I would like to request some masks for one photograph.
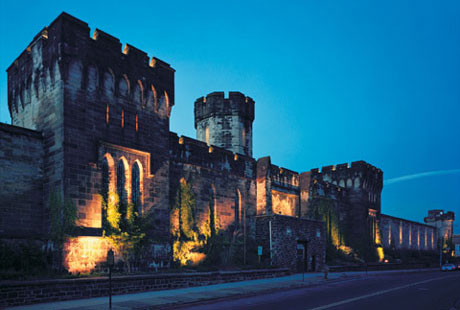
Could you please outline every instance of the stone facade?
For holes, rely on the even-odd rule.
[[[243,154],[252,157],[252,125],[254,118],[254,101],[249,97],[244,96],[241,92],[229,92],[228,98],[225,97],[223,92],[213,92],[204,97],[198,98],[195,102],[194,110],[195,112],[195,127],[197,131],[197,139],[201,141],[205,142],[209,145],[213,145],[227,149],[239,154]]]
[[[454,253],[454,254],[456,257],[460,257],[460,235],[453,235],[452,238],[452,242]]]
[[[384,248],[389,248],[409,250],[421,250],[425,251],[436,250],[438,237],[438,230],[431,226],[386,215],[381,214],[379,218],[379,225],[378,225],[380,232],[381,242]]]
[[[321,271],[324,267],[326,256],[324,245],[326,241],[325,226],[325,222],[287,216],[272,214],[274,215],[261,215],[256,217],[256,238],[258,246],[262,246],[262,259],[267,263],[277,266],[287,266],[293,270],[302,271]]]
[[[439,239],[443,238],[445,240],[450,240],[453,235],[453,224],[455,217],[454,212],[444,212],[444,210],[428,210],[428,216],[424,218],[426,224],[437,228],[439,233]]]
[[[5,238],[19,231],[23,238],[35,237],[48,229],[47,204],[50,192],[56,192],[75,203],[78,209],[78,224],[82,227],[79,239],[70,241],[65,247],[68,268],[83,268],[78,262],[79,253],[92,253],[93,260],[85,260],[83,266],[93,266],[103,259],[106,245],[100,240],[102,220],[101,197],[108,192],[118,192],[123,201],[134,204],[138,212],[151,218],[154,228],[148,233],[155,241],[148,256],[153,264],[168,265],[171,260],[170,209],[173,204],[180,182],[185,181],[191,186],[196,202],[196,222],[203,222],[213,213],[220,231],[232,237],[237,230],[263,244],[267,242],[266,221],[271,221],[278,233],[271,263],[295,268],[298,250],[303,246],[306,259],[314,257],[314,267],[309,260],[306,269],[320,269],[325,259],[325,233],[323,224],[309,219],[312,210],[325,199],[333,204],[351,239],[362,239],[363,234],[372,237],[375,243],[376,224],[380,215],[380,197],[383,175],[381,170],[363,161],[331,166],[300,173],[272,164],[270,157],[252,158],[252,123],[254,119],[254,100],[238,92],[230,92],[227,97],[220,91],[195,100],[195,124],[198,140],[170,133],[169,119],[174,102],[174,69],[168,64],[128,44],[123,47],[118,39],[98,29],[90,36],[88,24],[64,13],[42,30],[8,69],[8,104],[13,126],[0,125],[2,180],[2,194],[12,198],[10,203],[1,202],[0,238]],[[93,251],[88,244],[99,244],[102,251]],[[24,185],[20,189],[10,182],[10,177]],[[17,230],[24,222],[29,226]]]
[[[45,229],[43,222],[45,218],[43,206],[43,176],[44,142],[41,133],[31,130],[14,126],[5,125],[0,123],[0,191],[1,195],[0,210],[0,236],[10,239],[34,237],[42,237]]]

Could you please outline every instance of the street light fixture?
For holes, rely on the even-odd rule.
[[[112,308],[112,268],[114,265],[114,253],[112,249],[108,249],[110,250],[107,253],[107,264],[109,268],[109,309],[111,310]]]

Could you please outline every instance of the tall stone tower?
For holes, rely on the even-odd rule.
[[[145,212],[154,207],[160,216],[169,217],[169,188],[169,117],[174,101],[174,69],[164,62],[154,57],[150,59],[146,53],[128,44],[124,48],[118,39],[98,29],[91,36],[88,24],[66,13],[62,13],[48,26],[39,33],[8,69],[8,103],[13,125],[19,126],[42,132],[44,147],[44,201],[48,200],[48,194],[56,192],[66,199],[72,199],[78,210],[78,225],[101,233],[101,204],[99,200],[105,161],[110,155],[110,188],[114,189],[119,185],[120,191],[126,192],[126,201],[135,203],[138,193],[131,192],[132,182],[130,177],[135,161],[142,174],[143,202],[140,207]],[[157,226],[160,233],[169,233],[169,223],[161,220]],[[115,171],[124,171],[123,177],[117,178]],[[150,175],[158,175],[154,180]]]
[[[204,97],[198,98],[195,102],[194,110],[195,116],[195,127],[197,131],[197,139],[210,145],[214,145],[237,153],[252,157],[252,124],[254,120],[254,103],[253,99],[239,92],[229,92],[229,97],[225,99],[224,92],[213,92]]]

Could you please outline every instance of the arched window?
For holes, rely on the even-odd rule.
[[[170,116],[171,108],[170,104],[169,97],[166,91],[164,91],[165,100],[166,108],[166,112],[168,117]]]
[[[117,167],[117,193],[119,197],[121,214],[122,213],[123,215],[123,210],[126,208],[128,195],[127,196],[126,185],[125,187],[126,181],[126,175],[125,166],[123,160],[120,160]]]
[[[213,187],[214,186],[210,187],[210,191],[209,210],[210,228],[211,232],[211,236],[214,236],[216,233],[216,220],[215,201],[215,192]]]
[[[107,160],[108,159],[104,157],[102,164],[102,183],[101,194],[106,202],[107,200],[107,199],[109,191],[110,176],[109,171],[109,165]]]
[[[240,205],[240,198],[238,190],[235,190],[234,205],[234,222],[235,230],[239,228],[240,222],[240,210],[241,206]]]
[[[140,214],[142,209],[141,204],[141,198],[140,177],[140,170],[139,166],[137,162],[135,162],[132,168],[132,173],[131,177],[132,183],[132,201],[134,205],[135,210]]]
[[[106,111],[106,124],[109,125],[110,120],[109,109],[109,105],[107,102]]]
[[[207,125],[205,129],[205,141],[207,145],[211,144],[209,142],[209,125]]]

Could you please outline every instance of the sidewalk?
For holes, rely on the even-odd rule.
[[[150,309],[215,299],[246,295],[253,295],[274,290],[298,288],[344,279],[360,278],[362,277],[380,274],[431,271],[436,269],[415,269],[413,270],[399,270],[364,272],[351,272],[329,273],[328,280],[324,280],[324,273],[306,273],[303,280],[302,274],[298,274],[282,277],[227,283],[205,286],[178,289],[147,292],[113,296],[112,299],[112,310]],[[6,309],[23,310],[59,310],[63,309],[82,310],[99,310],[108,309],[108,297],[97,297],[99,298],[82,299],[30,305],[6,308]]]

